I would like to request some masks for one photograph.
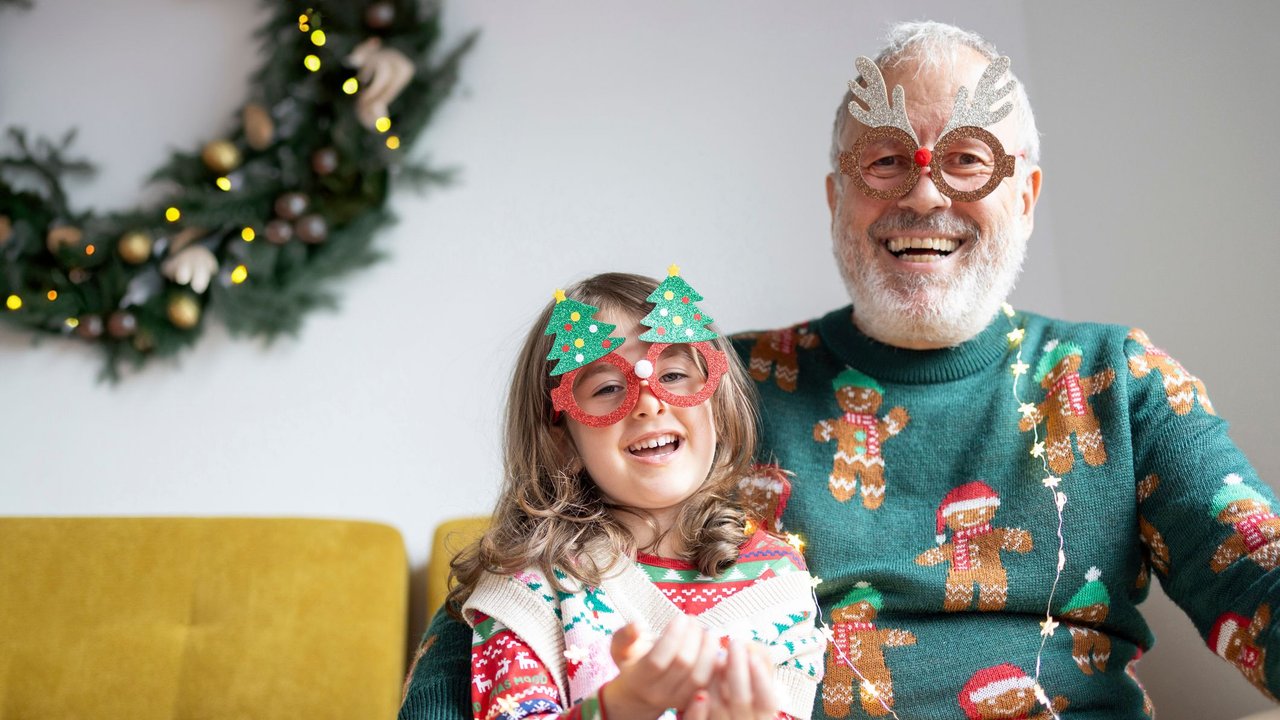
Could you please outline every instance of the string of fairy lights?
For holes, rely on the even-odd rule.
[[[1052,614],[1053,601],[1066,563],[1063,511],[1068,500],[1066,493],[1061,488],[1062,478],[1053,475],[1048,465],[1045,444],[1040,436],[1039,423],[1032,423],[1033,444],[1029,454],[1040,461],[1044,476],[1040,483],[1051,495],[1057,518],[1056,532],[1058,544],[1054,579],[1051,585],[1045,609],[1045,619],[1040,622],[1040,642],[1035,659],[1034,690],[1036,698],[1055,720],[1059,720],[1060,716],[1053,707],[1040,681],[1044,648],[1059,626]],[[1007,303],[1003,303],[1002,311],[1012,330],[1006,335],[1011,349],[1016,351],[1015,362],[1009,366],[1013,378],[1012,394],[1022,418],[1034,418],[1036,411],[1035,405],[1024,401],[1020,394],[1020,379],[1029,372],[1030,366],[1023,361],[1022,354],[1025,329],[1017,326],[1015,321],[1016,311]]]

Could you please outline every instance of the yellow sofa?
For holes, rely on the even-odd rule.
[[[404,665],[408,571],[403,539],[394,528],[367,522],[298,519],[138,518],[0,518],[0,720],[131,720],[324,718],[391,720],[398,709]]]
[[[489,516],[471,516],[449,519],[440,523],[435,531],[426,574],[426,590],[427,612],[426,617],[428,621],[443,604],[447,596],[449,588],[450,562],[457,553],[480,537],[492,522]]]

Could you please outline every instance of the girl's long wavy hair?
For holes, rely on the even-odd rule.
[[[657,530],[655,521],[642,510],[610,504],[587,474],[563,424],[554,424],[550,392],[560,380],[549,375],[551,364],[547,359],[554,337],[544,333],[555,303],[545,307],[526,336],[513,373],[506,410],[503,448],[505,476],[490,526],[481,538],[460,552],[451,563],[451,587],[446,607],[456,617],[484,573],[507,575],[535,566],[557,586],[554,568],[587,585],[598,585],[611,560],[655,547],[660,537],[644,548],[615,516],[619,511],[639,515]],[[708,576],[718,575],[737,559],[739,546],[745,541],[745,515],[735,502],[737,481],[749,472],[757,441],[755,390],[726,338],[721,337],[711,342],[729,358],[729,366],[711,400],[717,441],[709,474],[698,490],[684,503],[668,533],[676,533],[686,559]],[[621,273],[602,273],[566,289],[566,296],[608,312],[639,320],[653,307],[646,299],[659,283],[648,277]]]

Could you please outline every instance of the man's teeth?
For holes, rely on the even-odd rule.
[[[927,252],[910,253],[912,261],[930,262],[939,260],[957,249],[961,243],[957,240],[950,238],[902,238],[890,238],[886,243],[886,249],[891,253],[899,256],[909,250],[918,250]]]
[[[647,449],[657,448],[675,442],[677,438],[674,434],[668,434],[657,436],[644,441],[639,442],[628,447],[628,451],[637,451]]]

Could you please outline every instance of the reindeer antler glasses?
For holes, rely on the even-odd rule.
[[[1015,157],[1006,153],[1000,141],[983,127],[1000,121],[1012,110],[1011,102],[991,111],[991,106],[1011,93],[1016,85],[1014,79],[996,89],[995,83],[1009,71],[1009,57],[998,58],[987,67],[975,88],[973,101],[968,103],[968,89],[962,86],[957,93],[952,115],[933,149],[922,148],[906,115],[903,87],[894,87],[890,106],[884,80],[878,67],[867,57],[858,57],[856,66],[865,84],[850,80],[849,87],[856,99],[848,104],[849,114],[870,129],[859,136],[852,150],[839,153],[841,174],[848,175],[863,193],[875,199],[892,200],[905,196],[917,184],[922,167],[930,167],[929,177],[940,193],[956,201],[973,202],[991,193],[1004,179],[1013,175]]]

